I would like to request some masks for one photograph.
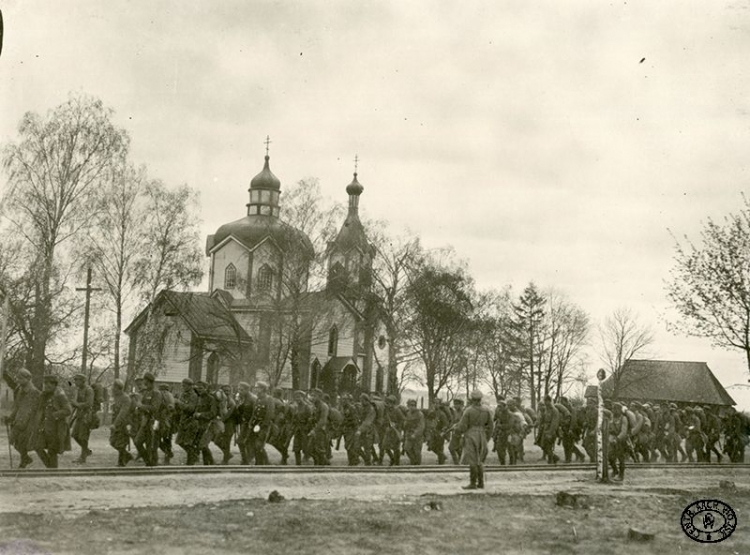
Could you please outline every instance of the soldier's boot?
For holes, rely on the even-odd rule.
[[[37,454],[40,459],[45,467],[49,469],[49,463],[47,455],[45,451],[40,449],[36,451]]]
[[[123,466],[126,466],[129,462],[133,460],[133,455],[129,452],[127,450],[123,449],[122,451],[121,449],[121,453],[123,464]]]
[[[438,464],[441,465],[445,464],[446,460],[446,456],[445,456],[444,452],[440,452],[437,454],[438,460]]]
[[[214,465],[215,463],[212,453],[209,448],[204,448],[201,450],[202,460],[204,465]]]
[[[50,450],[47,457],[48,465],[49,468],[58,468],[58,454],[54,450]]]
[[[505,465],[505,457],[499,452],[498,451],[498,456],[499,464],[501,465]],[[458,464],[457,462],[456,464]]]
[[[123,455],[121,451],[118,451],[118,455],[117,464],[118,467],[123,467],[125,466],[123,462]]]
[[[467,490],[472,490],[477,489],[477,476],[478,474],[476,466],[472,465],[470,468],[470,484],[461,488]]]
[[[300,466],[302,463],[302,456],[301,452],[297,451],[294,452],[295,461],[295,465]]]
[[[25,468],[28,466],[33,463],[33,459],[31,457],[28,453],[22,453],[21,456],[21,460],[19,466],[19,468]]]
[[[400,466],[400,456],[401,456],[400,452],[397,448],[395,451],[394,449],[394,454],[392,460],[392,466]]]
[[[484,469],[483,465],[479,465],[477,468],[477,488],[479,489],[483,489],[484,487]]]
[[[89,451],[87,448],[83,447],[80,455],[79,458],[74,460],[73,462],[79,464],[85,464],[88,456],[89,455]]]
[[[454,465],[458,465],[459,463],[460,458],[459,457],[457,451],[453,450],[448,451],[450,452],[451,458]]]

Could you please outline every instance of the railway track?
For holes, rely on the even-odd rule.
[[[400,466],[396,467],[382,466],[283,466],[279,465],[259,466],[226,465],[204,466],[166,466],[148,467],[142,466],[124,467],[84,467],[49,469],[11,469],[0,470],[0,478],[79,477],[112,477],[199,475],[250,474],[377,474],[444,474],[466,472],[467,466],[444,465]],[[628,465],[628,471],[649,470],[668,470],[672,471],[695,470],[704,470],[709,473],[711,469],[732,470],[750,470],[750,463],[711,464],[707,463],[635,463]],[[592,463],[554,464],[528,464],[512,466],[490,465],[485,466],[485,472],[494,473],[521,472],[563,472],[588,471],[595,473],[595,465]]]

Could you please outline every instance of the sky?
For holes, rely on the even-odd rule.
[[[285,187],[312,176],[319,179],[325,196],[343,201],[358,156],[359,181],[366,187],[359,206],[365,217],[389,221],[394,229],[412,229],[428,247],[453,246],[483,290],[511,285],[517,295],[529,281],[563,291],[598,322],[619,307],[629,307],[656,330],[653,358],[706,361],[725,385],[748,384],[743,353],[712,349],[707,340],[672,336],[664,324],[672,315],[663,286],[673,264],[675,237],[697,240],[703,223],[737,209],[750,182],[750,1],[600,1],[380,1],[114,0],[4,0],[5,37],[0,62],[0,144],[17,139],[17,125],[25,111],[44,112],[65,101],[70,91],[94,94],[115,110],[115,121],[132,135],[132,160],[148,165],[150,175],[176,185],[185,183],[201,192],[204,234],[245,215],[249,180],[262,169],[266,135],[270,135],[271,168]],[[601,364],[592,354],[592,369]]]

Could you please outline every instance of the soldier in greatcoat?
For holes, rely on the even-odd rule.
[[[148,372],[143,375],[143,387],[141,391],[140,400],[136,410],[136,421],[137,429],[134,442],[136,448],[141,458],[147,466],[156,466],[158,462],[158,452],[161,430],[161,423],[159,419],[161,414],[163,399],[162,395],[155,387],[155,376]]]
[[[329,465],[328,452],[327,450],[329,442],[328,429],[329,405],[324,401],[322,390],[316,388],[312,390],[313,406],[313,426],[308,435],[314,464],[317,466]]]
[[[237,409],[236,402],[232,393],[232,388],[228,383],[220,386],[226,400],[220,406],[221,413],[219,416],[223,423],[224,429],[214,440],[216,444],[223,452],[222,464],[227,465],[232,457],[231,448],[232,440],[235,435],[237,419]]]
[[[413,399],[407,400],[407,411],[405,416],[404,427],[403,451],[409,459],[411,465],[421,465],[422,455],[422,445],[424,440],[425,424],[425,420],[423,412],[417,408],[417,402]]]
[[[348,466],[358,466],[361,454],[359,436],[357,433],[360,423],[360,413],[359,408],[349,394],[342,395],[341,402],[343,420],[342,425],[342,430],[348,462]]]
[[[58,377],[53,375],[46,375],[43,381],[43,387],[38,408],[37,429],[34,439],[36,453],[47,468],[58,468],[58,455],[71,449],[68,419],[72,412],[70,403],[62,389],[58,387]]]
[[[464,400],[460,398],[455,398],[453,401],[453,406],[451,412],[451,428],[450,439],[448,449],[454,465],[460,464],[463,442],[463,435],[455,429],[458,423],[459,423],[464,411]]]
[[[256,386],[257,398],[250,424],[249,440],[252,452],[254,453],[256,465],[268,465],[270,462],[265,447],[269,437],[272,432],[275,419],[275,402],[269,394],[269,386],[264,382],[257,382]]]
[[[194,438],[195,443],[193,453],[201,453],[203,465],[214,465],[213,455],[209,446],[214,437],[216,429],[214,423],[219,414],[218,402],[216,396],[208,391],[208,384],[204,381],[199,381],[195,383],[195,389],[197,396],[197,401],[195,410],[192,417],[195,423],[195,428],[196,434]],[[192,462],[197,462],[197,459]]]
[[[72,462],[81,464],[85,463],[87,458],[92,453],[88,446],[89,442],[91,430],[91,420],[93,415],[94,393],[93,389],[87,383],[85,375],[81,374],[76,374],[73,379],[75,385],[70,403],[73,408],[73,416],[71,422],[71,436],[81,448],[81,452],[79,458]]]
[[[390,466],[399,466],[400,462],[401,448],[401,438],[404,422],[404,415],[399,406],[395,396],[390,395],[385,398],[385,415],[386,425],[382,444],[384,452],[388,457]]]
[[[117,466],[124,467],[133,457],[128,450],[130,439],[128,428],[132,426],[132,402],[130,396],[126,394],[124,382],[118,379],[114,381],[112,388],[112,421],[110,429],[110,436],[109,443],[118,453],[118,457]]]
[[[376,408],[368,395],[364,393],[360,395],[359,412],[359,425],[356,432],[358,439],[361,456],[366,466],[370,466],[372,463],[374,448],[378,441],[376,426]]]
[[[38,414],[38,409],[41,393],[33,384],[31,380],[32,374],[24,368],[17,373],[17,385],[14,391],[14,400],[11,412],[5,419],[5,423],[10,426],[10,442],[19,453],[21,458],[19,468],[25,468],[34,461],[28,453],[33,447],[33,441],[36,430]]]
[[[482,393],[476,389],[470,395],[470,403],[464,412],[457,427],[464,435],[464,442],[462,458],[462,463],[469,465],[470,473],[470,484],[463,489],[484,489],[484,465],[488,452],[487,443],[493,432],[493,418],[490,409],[482,404]]]
[[[255,455],[252,449],[251,441],[252,427],[251,423],[257,398],[252,392],[250,384],[246,382],[240,382],[238,385],[238,391],[236,397],[236,408],[239,431],[237,439],[237,444],[240,452],[242,465],[248,465],[254,460]]]
[[[296,465],[302,465],[304,455],[308,459],[311,455],[309,444],[308,435],[312,429],[313,409],[311,404],[307,401],[305,392],[299,390],[294,392],[294,400],[291,409],[292,432],[293,436],[292,447]]]
[[[173,424],[176,431],[176,435],[175,442],[186,452],[187,458],[186,464],[193,465],[198,460],[198,454],[196,448],[197,423],[193,418],[198,399],[193,380],[189,378],[182,379],[180,395],[175,399],[175,408]]]

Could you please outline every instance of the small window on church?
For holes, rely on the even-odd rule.
[[[329,357],[333,357],[337,356],[338,332],[337,326],[333,326],[329,332],[328,355]]]
[[[274,273],[272,268],[267,265],[263,265],[260,269],[258,273],[257,282],[258,290],[266,292],[272,291],[273,287]]]
[[[230,263],[225,270],[225,274],[224,289],[228,290],[236,288],[236,269],[234,265]]]

